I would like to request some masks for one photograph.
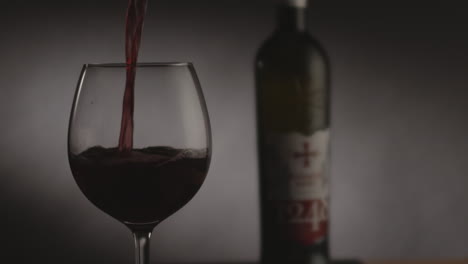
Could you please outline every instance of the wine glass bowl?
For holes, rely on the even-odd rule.
[[[211,137],[209,120],[206,106],[198,79],[192,63],[148,63],[136,65],[136,83],[134,88],[133,137],[133,148],[129,151],[122,151],[118,148],[122,116],[122,106],[126,77],[126,64],[87,64],[83,68],[75,96],[69,124],[68,151],[70,166],[77,184],[85,196],[101,210],[128,226],[132,231],[145,230],[148,234],[158,224],[188,203],[198,191],[203,183],[209,167],[211,152]]]

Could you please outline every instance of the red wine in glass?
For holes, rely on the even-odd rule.
[[[78,155],[70,155],[70,164],[73,174],[80,189],[90,201],[103,211],[127,225],[154,225],[168,217],[186,204],[197,192],[204,181],[208,168],[208,154],[206,150],[175,149],[168,147],[150,147],[122,153],[116,148],[91,147]]]

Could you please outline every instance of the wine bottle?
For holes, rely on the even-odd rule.
[[[281,263],[296,264],[318,264],[329,263],[328,244],[328,227],[329,189],[328,185],[330,106],[330,75],[328,58],[322,46],[307,33],[305,17],[307,2],[303,0],[281,0],[278,5],[277,26],[273,34],[263,45],[258,52],[255,64],[259,155],[261,218],[261,256],[263,264]]]

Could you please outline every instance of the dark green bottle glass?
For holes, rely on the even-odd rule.
[[[328,243],[329,175],[330,101],[330,74],[328,58],[323,48],[306,30],[306,0],[283,0],[278,3],[277,26],[272,36],[263,44],[258,53],[255,64],[260,177],[261,223],[261,256],[263,264],[318,264],[329,263]]]

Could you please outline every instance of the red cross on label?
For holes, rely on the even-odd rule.
[[[304,141],[303,146],[304,151],[302,152],[294,152],[294,158],[296,159],[300,158],[304,158],[304,167],[306,168],[310,166],[310,157],[313,157],[317,155],[317,152],[309,150],[309,143]]]

